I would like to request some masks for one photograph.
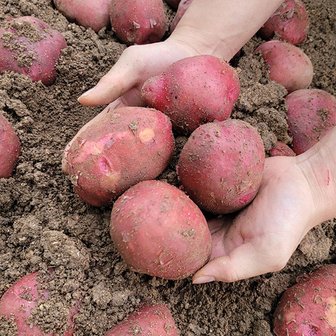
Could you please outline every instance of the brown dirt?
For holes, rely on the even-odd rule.
[[[64,147],[82,126],[102,109],[82,108],[75,98],[94,85],[99,79],[117,60],[125,46],[118,43],[110,31],[103,31],[98,34],[69,22],[53,8],[50,0],[24,0],[20,1],[0,0],[0,21],[8,16],[35,15],[63,33],[68,44],[58,64],[58,76],[54,85],[47,87],[40,83],[33,83],[22,75],[7,73],[0,75],[0,108],[8,119],[12,121],[22,142],[22,152],[13,178],[0,180],[0,297],[10,285],[23,275],[33,271],[45,272],[50,267],[55,267],[54,281],[48,282],[47,286],[50,291],[50,299],[34,313],[33,320],[47,330],[59,335],[62,331],[64,312],[74,302],[81,300],[81,309],[76,321],[76,335],[102,336],[105,331],[139,306],[143,301],[158,301],[167,303],[171,308],[182,335],[242,335],[265,336],[271,335],[272,315],[276,304],[282,292],[295,281],[297,275],[312,270],[320,264],[330,262],[334,256],[336,249],[334,222],[325,223],[310,232],[301,244],[283,271],[232,284],[214,283],[202,286],[193,286],[189,280],[177,281],[168,281],[134,273],[128,269],[119,256],[111,242],[108,230],[110,208],[97,209],[86,205],[74,195],[70,181],[61,172],[61,158]],[[242,86],[242,93],[233,116],[245,120],[258,127],[268,150],[277,139],[289,143],[283,98],[285,93],[282,87],[268,81],[266,71],[257,56],[252,54],[253,49],[261,40],[254,38],[245,48],[238,62]],[[336,5],[334,0],[306,0],[311,20],[311,27],[308,39],[302,47],[311,58],[315,68],[315,74],[312,87],[324,89],[335,95],[336,53]],[[161,178],[175,184],[177,180],[174,169],[177,154],[187,139],[178,136],[176,154],[170,166]],[[15,336],[10,323],[0,319],[0,336]]]

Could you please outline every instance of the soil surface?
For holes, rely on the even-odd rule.
[[[335,222],[324,223],[308,233],[284,269],[280,272],[230,284],[219,283],[197,286],[192,285],[190,280],[169,281],[134,273],[128,269],[115,249],[109,235],[109,220],[111,208],[94,208],[85,204],[75,195],[70,180],[61,172],[61,161],[64,148],[80,128],[103,108],[83,108],[77,101],[77,97],[96,83],[116,61],[124,49],[109,28],[98,33],[69,21],[54,8],[49,0],[0,0],[0,24],[9,16],[33,15],[45,21],[64,34],[68,45],[58,62],[56,83],[48,87],[15,73],[0,74],[0,112],[13,123],[22,144],[22,151],[12,179],[0,179],[0,297],[10,285],[27,273],[39,271],[42,279],[49,268],[54,267],[53,280],[45,282],[51,296],[34,313],[31,320],[47,332],[63,335],[66,312],[76,302],[81,301],[80,310],[76,318],[76,336],[101,336],[111,327],[136,309],[141,303],[150,301],[166,303],[171,309],[182,335],[235,335],[272,336],[272,315],[282,292],[295,281],[298,275],[312,270],[322,264],[332,262],[336,252]],[[290,145],[291,139],[288,134],[284,103],[285,89],[267,79],[267,69],[253,50],[262,40],[255,36],[245,47],[234,63],[240,74],[242,91],[232,117],[243,119],[256,126],[262,136],[268,151],[278,139]],[[315,69],[312,87],[324,89],[336,96],[336,4],[334,0],[306,0],[311,23],[308,40],[301,46],[312,60]],[[160,178],[174,184],[178,184],[175,171],[176,158],[187,138],[176,137],[176,153],[170,165]],[[10,322],[0,319],[0,336],[15,336],[15,328]]]

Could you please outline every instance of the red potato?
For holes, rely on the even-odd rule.
[[[165,0],[166,3],[174,9],[176,10],[177,9],[179,4],[181,0]]]
[[[173,20],[170,26],[170,31],[172,32],[176,27],[179,22],[192,2],[194,0],[182,0],[178,6],[178,8]]]
[[[153,109],[137,107],[123,107],[104,114],[94,122],[80,130],[76,137],[66,148],[63,160],[63,171],[69,175],[79,196],[88,203],[95,206],[100,206],[108,204],[131,186],[143,180],[154,179],[166,168],[172,155],[174,147],[174,139],[170,120],[162,113]]]
[[[20,149],[21,147],[19,139],[14,130],[11,124],[5,117],[0,114],[0,178],[6,178],[11,176],[15,165],[20,154]]]
[[[132,314],[118,325],[107,332],[105,336],[139,335],[144,336],[176,336],[180,335],[180,334],[175,324],[175,322],[171,313],[167,306],[163,304],[159,304],[155,305],[148,305],[144,306],[134,313]]]
[[[255,128],[243,121],[230,119],[225,121],[209,123],[201,126],[191,134],[180,155],[177,170],[179,178],[186,191],[195,202],[203,209],[213,213],[220,214],[230,213],[239,210],[251,202],[258,191],[261,181],[264,167],[265,155],[262,139]]]
[[[288,123],[290,132],[293,137],[293,149],[296,154],[301,154],[318,142],[326,133],[336,125],[336,97],[323,90],[315,89],[302,89],[289,94],[285,99],[287,110]]]
[[[134,271],[173,280],[185,278],[194,273],[208,261],[211,250],[211,238],[206,220],[198,207],[182,191],[167,183],[152,180],[141,182],[127,190],[114,204],[112,211],[110,231],[113,242],[124,260]]]
[[[269,19],[260,30],[261,35],[265,38],[270,39],[275,35],[281,39],[293,44],[296,45],[303,43],[307,36],[309,28],[309,18],[304,3],[300,0],[285,0],[275,13]]]
[[[56,75],[56,71],[55,67],[62,49],[66,47],[66,43],[64,38],[61,33],[49,27],[48,24],[34,17],[26,16],[4,21],[0,30],[0,73],[6,71],[12,71],[29,76],[34,81],[41,81],[46,85],[50,85],[55,81]]]
[[[115,31],[116,35],[124,42],[128,44],[143,44],[157,42],[161,40],[167,29],[167,19],[165,15],[164,8],[162,0],[111,0],[110,5],[110,18],[113,31]]]
[[[311,84],[313,77],[313,66],[311,61],[307,55],[299,48],[291,44],[275,40],[266,42],[259,46],[255,51],[260,53],[269,68],[270,79],[284,86],[288,92],[306,88]]]
[[[274,314],[274,332],[276,336],[327,336],[336,335],[336,321],[335,314],[336,298],[335,294],[336,290],[336,265],[326,265],[321,267],[312,273],[298,280],[297,284],[291,287],[284,292]]]
[[[14,336],[57,336],[53,333],[45,333],[40,327],[33,325],[29,318],[32,314],[35,308],[37,308],[40,302],[48,299],[48,292],[45,290],[40,290],[38,282],[38,273],[30,273],[21,278],[6,291],[0,300],[0,317],[10,320],[13,320],[17,328],[17,334]],[[69,312],[69,316],[67,324],[68,326],[67,330],[61,335],[65,336],[72,336],[74,331],[74,317],[77,312],[77,308],[72,308]]]
[[[109,24],[109,0],[53,0],[56,8],[70,20],[73,20],[85,27],[90,27],[97,32]]]
[[[170,117],[175,128],[183,133],[190,133],[200,125],[215,120],[224,120],[230,117],[234,105],[239,96],[240,90],[239,78],[235,70],[224,61],[216,57],[207,55],[202,55],[183,59],[169,66],[165,72],[157,76],[152,77],[145,82],[142,88],[142,97],[147,104],[163,112]]]
[[[278,156],[296,156],[295,152],[287,145],[282,142],[278,141],[270,151],[270,155],[271,157]]]

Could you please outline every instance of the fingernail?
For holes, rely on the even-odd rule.
[[[199,277],[198,277],[193,280],[193,284],[202,284],[211,282],[215,281],[215,278],[212,276],[201,276]]]
[[[90,94],[91,94],[94,89],[95,88],[92,88],[90,89],[84,93],[79,97],[79,99],[83,97],[85,97]]]

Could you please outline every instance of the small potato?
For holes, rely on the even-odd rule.
[[[274,35],[292,44],[296,45],[300,44],[304,42],[307,36],[309,28],[309,21],[308,14],[305,7],[304,3],[300,0],[285,0],[274,14],[270,18],[264,25],[260,30],[260,33],[264,38],[268,39],[272,38]]]
[[[186,58],[181,60],[168,67],[166,71],[159,75],[148,79],[144,84],[142,88],[142,97],[147,104],[163,112],[170,117],[175,128],[182,133],[190,133],[202,124],[216,120],[222,121],[230,117],[234,105],[239,96],[240,90],[239,78],[235,70],[224,61],[216,57],[207,55]]]
[[[85,27],[90,27],[97,32],[109,24],[109,0],[53,0],[56,8],[62,13],[70,20],[74,20],[81,25]]]
[[[323,90],[315,89],[302,89],[289,94],[285,99],[287,110],[288,123],[290,132],[293,137],[293,150],[297,155],[303,153],[315,144],[332,128],[336,125],[336,97]]]
[[[34,81],[41,81],[46,85],[50,85],[55,81],[56,75],[56,71],[55,67],[62,49],[66,47],[66,43],[64,38],[61,33],[49,27],[48,24],[34,17],[28,16],[8,20],[3,22],[0,28],[0,73],[6,71],[12,71],[29,76]]]
[[[180,334],[175,324],[175,322],[171,313],[167,306],[163,304],[158,304],[156,305],[147,305],[140,308],[140,309],[129,316],[123,321],[118,325],[107,332],[104,336],[121,336],[125,335],[154,336],[179,336]]]
[[[152,180],[141,182],[127,190],[114,204],[112,211],[110,231],[113,242],[126,263],[135,271],[168,279],[180,279],[188,277],[204,265],[209,258],[211,250],[211,238],[206,220],[198,207],[182,191],[167,183]]]
[[[165,15],[163,1],[161,0],[111,0],[110,5],[110,18],[113,31],[115,31],[116,35],[124,42],[128,44],[143,44],[157,42],[161,40],[167,29],[167,19]]]
[[[179,22],[192,2],[194,0],[182,0],[178,6],[178,8],[174,18],[170,26],[170,31],[172,32],[176,27]]]
[[[243,121],[230,119],[225,121],[209,123],[201,126],[191,134],[180,155],[177,170],[179,178],[186,191],[199,207],[212,213],[221,214],[230,213],[241,209],[251,202],[259,189],[264,168],[265,154],[262,140],[256,129]]]
[[[335,294],[336,290],[336,265],[326,265],[321,267],[312,273],[300,278],[296,284],[288,289],[283,294],[274,314],[274,332],[276,336],[329,336],[336,335],[336,323],[335,314],[336,298]]]
[[[311,84],[313,77],[313,66],[308,56],[299,48],[291,44],[274,40],[263,43],[255,50],[260,53],[269,68],[270,79],[284,86],[288,92],[306,88]]]
[[[273,148],[272,147],[270,151],[270,155],[271,157],[278,156],[296,156],[295,152],[287,145],[282,142],[278,141]]]
[[[176,10],[177,9],[179,4],[181,0],[165,0],[166,3],[174,9]]]
[[[95,206],[100,206],[108,204],[131,186],[143,180],[154,179],[166,168],[172,155],[174,147],[174,140],[171,123],[168,117],[162,113],[153,109],[137,107],[124,107],[109,111],[95,118],[88,126],[84,126],[65,150],[63,161],[63,171],[68,175],[75,186],[75,190],[84,201]]]
[[[0,178],[6,178],[11,176],[15,165],[18,158],[20,154],[20,149],[21,147],[19,139],[14,130],[11,124],[4,116],[0,114]]]

